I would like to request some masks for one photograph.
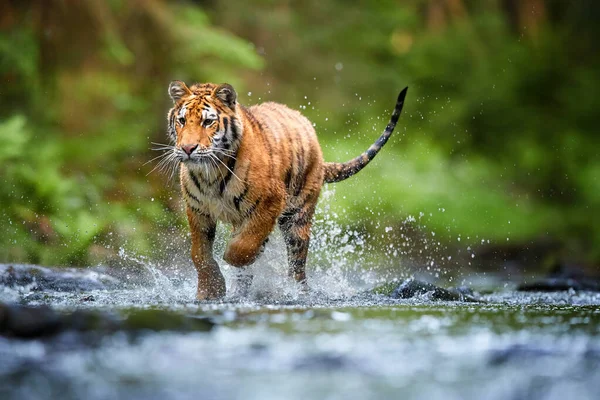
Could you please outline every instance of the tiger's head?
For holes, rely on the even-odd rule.
[[[183,81],[173,81],[169,86],[169,94],[175,104],[168,114],[168,136],[174,144],[174,150],[176,160],[192,165],[197,164],[212,165],[216,162],[215,157],[221,160],[225,158],[234,156],[240,144],[242,133],[242,126],[236,112],[237,94],[231,85],[227,84],[216,85],[209,83],[192,85],[189,89]]]

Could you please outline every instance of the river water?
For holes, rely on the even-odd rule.
[[[93,284],[79,290],[61,288],[41,290],[33,284],[0,288],[0,302],[49,306],[65,312],[76,309],[111,310],[119,309],[154,308],[190,315],[210,317],[216,326],[209,332],[146,331],[133,335],[121,332],[100,336],[68,332],[47,339],[29,340],[0,337],[0,399],[390,399],[597,399],[600,395],[600,294],[591,292],[519,293],[508,287],[480,296],[482,303],[436,302],[425,295],[404,301],[363,291],[365,287],[343,280],[342,275],[330,271],[312,279],[324,282],[315,292],[306,296],[299,295],[283,273],[269,270],[257,278],[251,294],[246,299],[213,303],[194,303],[194,282],[189,275],[168,274],[150,266],[143,282],[120,281],[96,270],[73,271]]]

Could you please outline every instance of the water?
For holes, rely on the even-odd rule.
[[[568,292],[549,294],[524,294],[506,290],[483,296],[486,303],[438,303],[424,297],[408,300],[398,300],[362,292],[363,282],[354,287],[343,271],[313,272],[313,279],[327,282],[317,293],[302,298],[280,270],[264,267],[249,298],[243,301],[198,304],[192,301],[195,287],[190,272],[180,271],[183,276],[164,272],[147,262],[145,280],[117,283],[98,272],[83,272],[86,279],[112,284],[109,290],[61,291],[36,291],[34,285],[0,289],[0,300],[34,305],[45,304],[64,310],[82,308],[107,309],[155,307],[193,315],[209,315],[218,325],[209,333],[148,332],[133,336],[121,332],[91,339],[81,334],[66,333],[50,339],[28,341],[0,338],[0,398],[5,399],[165,399],[368,399],[391,398],[420,399],[560,399],[565,398],[594,399],[600,391],[600,294]],[[326,285],[333,285],[332,295],[322,291]]]

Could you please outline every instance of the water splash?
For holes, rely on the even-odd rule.
[[[348,212],[335,207],[336,189],[331,185],[325,185],[314,219],[307,265],[307,276],[311,290],[308,297],[299,291],[299,287],[288,275],[287,257],[283,237],[277,228],[274,232],[264,252],[255,263],[243,272],[254,275],[254,279],[247,297],[240,301],[265,303],[300,302],[304,301],[349,299],[366,290],[392,280],[400,280],[415,276],[432,280],[447,275],[448,271],[445,267],[451,259],[437,234],[426,228],[427,215],[409,216],[400,224],[390,225],[380,220],[380,216],[372,210],[373,218],[368,221],[370,226],[356,227],[343,223]],[[192,301],[195,297],[196,276],[194,267],[189,256],[189,235],[180,235],[179,240],[168,234],[158,252],[159,257],[149,258],[121,248],[119,252],[120,262],[124,265],[133,265],[137,266],[122,278],[125,284],[138,290],[137,296],[140,300],[164,303]],[[232,234],[226,225],[219,224],[213,253],[224,275],[227,289],[230,294],[235,276],[240,275],[240,269],[228,265],[221,257]]]

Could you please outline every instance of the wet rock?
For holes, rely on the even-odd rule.
[[[338,370],[349,367],[351,364],[348,359],[341,355],[324,353],[322,354],[317,354],[305,357],[295,362],[294,367],[295,369],[312,371],[319,370],[323,370],[327,371]]]
[[[400,284],[392,293],[392,297],[397,298],[406,299],[421,295],[429,294],[429,296],[432,300],[453,301],[460,301],[460,294],[442,288],[426,282],[410,279]]]
[[[592,281],[580,281],[572,279],[554,278],[542,278],[542,279],[529,283],[522,283],[517,288],[518,291],[529,292],[553,292],[573,290],[578,291],[600,291],[600,283]]]
[[[137,332],[148,330],[153,331],[199,331],[203,332],[210,331],[215,324],[212,320],[203,316],[189,315],[163,310],[148,309],[144,310],[132,310],[112,313],[90,310],[79,310],[67,313],[57,311],[47,306],[37,307],[0,303],[0,335],[27,339],[53,336],[65,332],[90,332],[106,334],[118,331]]]
[[[600,292],[600,279],[586,274],[584,270],[573,266],[561,263],[557,263],[552,269],[548,276],[534,281],[521,283],[517,288],[518,291],[531,292],[553,292],[573,290],[578,291],[589,291]]]
[[[544,357],[550,357],[560,355],[555,352],[544,349],[531,347],[520,345],[516,345],[503,349],[495,350],[491,352],[488,360],[489,364],[495,366],[513,362],[521,363],[526,360],[533,359],[538,359]]]
[[[31,338],[52,335],[56,334],[61,328],[61,320],[58,314],[48,306],[32,307],[15,306],[0,304],[0,334],[8,336],[23,338]]]
[[[33,291],[55,291],[62,292],[83,291],[107,289],[115,287],[118,282],[115,278],[91,270],[87,270],[72,268],[51,268],[28,265],[12,265],[0,264],[0,286],[4,286],[12,288],[17,287],[27,287]]]
[[[408,299],[421,296],[427,296],[428,300],[441,301],[453,301],[476,302],[480,302],[471,294],[465,293],[465,288],[461,291],[445,289],[429,283],[412,279],[408,279],[398,284],[399,283],[386,284],[374,289],[374,293],[379,294],[386,294],[386,291],[390,297],[398,299]],[[393,285],[394,289],[390,290]]]
[[[450,288],[448,289],[451,291],[453,291],[466,296],[471,296],[471,297],[475,296],[474,290],[469,287],[465,286],[458,286],[460,287]]]
[[[195,315],[189,315],[163,310],[151,309],[149,310],[136,310],[129,312],[121,322],[121,329],[132,331],[146,330],[159,331],[169,330],[172,331],[210,331],[215,325],[211,318]]]

